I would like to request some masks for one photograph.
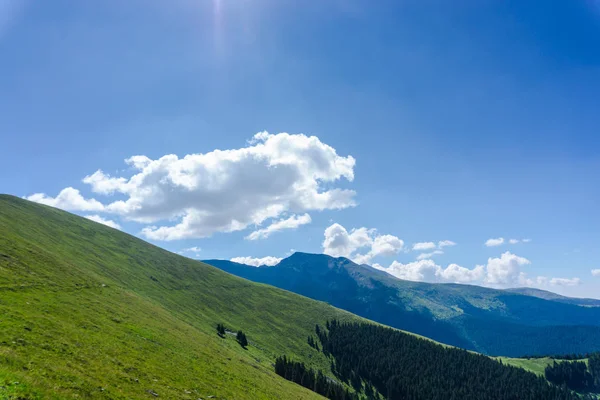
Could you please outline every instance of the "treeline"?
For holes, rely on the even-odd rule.
[[[308,368],[302,363],[291,360],[284,356],[277,358],[275,364],[275,372],[286,379],[294,382],[328,398],[334,400],[358,400],[357,396],[342,385],[329,379],[319,370],[316,374],[314,370]]]
[[[389,399],[418,399],[447,400],[470,399],[484,400],[489,399],[499,400],[506,399],[532,400],[537,399],[578,399],[578,396],[567,389],[551,385],[543,378],[516,367],[508,366],[482,355],[475,354],[456,348],[446,348],[428,340],[418,338],[393,329],[365,323],[342,323],[334,320],[327,322],[327,330],[317,326],[316,333],[321,342],[323,352],[333,359],[332,368],[335,375],[341,380],[359,389],[364,382]]]
[[[565,354],[543,355],[525,355],[517,358],[532,359],[551,358],[557,360],[580,360],[587,359],[600,354],[600,353],[596,352],[589,353],[581,353]]]
[[[570,361],[556,362],[546,367],[545,372],[546,379],[551,382],[557,385],[563,385],[573,390],[580,392],[600,393],[600,354],[596,353],[589,356],[587,365],[584,361]]]

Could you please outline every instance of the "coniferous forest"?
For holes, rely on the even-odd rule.
[[[547,380],[557,385],[564,385],[569,388],[576,391],[581,392],[600,393],[600,353],[590,354],[587,365],[584,361],[571,361],[555,362],[544,370]]]
[[[320,370],[316,373],[313,369],[308,368],[302,363],[293,361],[284,356],[277,358],[275,364],[275,372],[286,379],[299,384],[330,399],[337,400],[356,400],[357,396],[346,388],[342,385],[329,379]]]
[[[475,354],[456,348],[447,348],[428,340],[422,339],[390,328],[364,323],[343,323],[333,320],[327,322],[326,329],[317,325],[316,333],[324,353],[331,358],[332,372],[338,379],[371,398],[378,393],[388,399],[437,399],[441,400],[464,399],[482,400],[489,399],[524,400],[544,399],[553,400],[583,398],[565,387],[549,384],[546,379],[519,368],[505,365],[486,356]],[[314,373],[301,364],[293,362],[284,357],[277,360],[276,368],[277,373],[306,387],[314,386]],[[349,398],[326,395],[330,399]],[[304,385],[303,381],[311,382]]]

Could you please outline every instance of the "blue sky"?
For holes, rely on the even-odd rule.
[[[95,215],[118,224],[122,229],[173,251],[198,247],[186,254],[197,258],[284,257],[292,250],[338,254],[381,266],[400,277],[436,281],[459,281],[500,287],[527,284],[570,295],[599,297],[600,277],[590,271],[600,268],[600,187],[597,176],[600,169],[600,3],[594,0],[534,1],[307,1],[301,6],[290,0],[143,0],[93,2],[0,0],[0,191],[60,206],[82,215]],[[436,248],[412,250],[415,243],[433,242]],[[502,245],[485,246],[486,240],[504,237]],[[258,234],[250,241],[252,232],[271,226],[268,235]],[[65,187],[77,190],[83,204],[71,190],[56,198]],[[439,241],[452,241],[456,245],[439,247]],[[253,139],[256,132],[270,132]]]

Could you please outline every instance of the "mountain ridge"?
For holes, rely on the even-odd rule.
[[[518,357],[527,354],[553,354],[585,352],[600,349],[600,309],[559,302],[499,289],[457,284],[435,284],[401,280],[370,266],[357,264],[346,258],[337,258],[325,255],[298,252],[271,267],[254,267],[225,260],[204,260],[208,263],[233,274],[258,282],[269,284],[323,301],[375,321],[424,336],[448,344],[493,355]],[[527,341],[522,345],[518,345],[518,341]]]

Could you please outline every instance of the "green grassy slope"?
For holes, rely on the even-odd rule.
[[[318,395],[275,375],[271,364],[276,356],[283,354],[292,355],[314,367],[328,369],[325,357],[307,345],[306,340],[316,324],[334,318],[345,320],[357,317],[327,305],[278,289],[240,279],[205,264],[173,254],[116,230],[59,210],[25,201],[11,196],[0,195],[0,399],[19,398],[152,398],[151,390],[163,398],[196,399],[213,395],[219,398],[282,398],[312,398]],[[215,326],[220,321],[232,330],[243,329],[251,344],[247,350],[242,349],[231,336],[221,340],[216,334]]]
[[[522,368],[529,371],[541,376],[544,376],[545,372],[545,368],[555,362],[559,363],[568,360],[557,359],[549,357],[535,358],[531,358],[527,359],[523,358],[518,358],[496,357],[496,359],[501,360],[503,363],[511,365]],[[580,361],[584,361],[587,365],[588,359],[577,360]]]

